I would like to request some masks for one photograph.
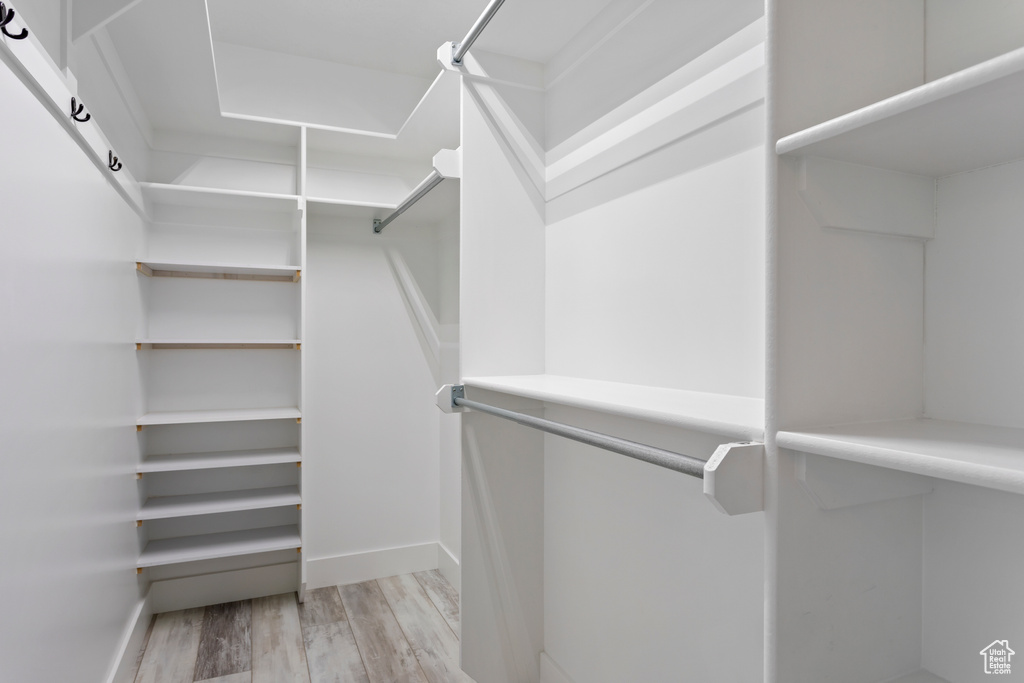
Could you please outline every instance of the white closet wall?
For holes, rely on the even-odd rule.
[[[440,420],[435,406],[421,397],[433,394],[438,379],[431,367],[436,364],[418,329],[407,296],[394,270],[406,249],[430,254],[436,243],[417,232],[420,226],[388,228],[382,236],[373,234],[368,220],[313,217],[310,243],[307,362],[315,371],[308,377],[307,448],[322,455],[316,478],[307,482],[307,501],[316,516],[310,516],[307,531],[311,586],[332,585],[342,579],[352,582],[381,576],[380,572],[403,573],[437,567],[440,526]],[[415,281],[434,291],[415,303],[439,306],[437,258],[430,258]]]
[[[5,138],[0,175],[3,217],[0,221],[0,266],[2,285],[0,337],[0,375],[2,379],[0,506],[4,552],[0,583],[5,605],[0,627],[0,669],[5,680],[103,680],[129,643],[122,640],[129,619],[147,620],[133,567],[138,551],[133,519],[137,505],[134,472],[137,450],[134,419],[140,408],[139,376],[132,341],[140,308],[132,264],[142,239],[143,223],[53,118],[5,65],[0,70]]]

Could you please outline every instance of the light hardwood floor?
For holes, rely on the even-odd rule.
[[[458,666],[460,625],[458,595],[437,570],[309,591],[303,604],[298,604],[294,593],[161,614],[155,617],[138,661],[137,683],[474,683]]]

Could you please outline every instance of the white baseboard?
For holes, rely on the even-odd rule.
[[[461,596],[461,569],[460,562],[450,550],[442,543],[438,543],[438,568],[440,572],[445,578],[455,589]]]
[[[307,559],[307,586],[310,590],[322,587],[355,583],[396,575],[438,569],[439,543],[432,542],[423,544],[341,555]]]
[[[128,621],[118,650],[115,656],[106,679],[106,683],[132,683],[135,673],[135,664],[154,612],[152,608],[149,594],[144,598],[139,600]]]
[[[565,671],[545,652],[540,652],[540,683],[574,683]]]
[[[159,613],[297,591],[299,582],[297,561],[278,564],[155,581],[151,584],[149,595],[154,613]]]

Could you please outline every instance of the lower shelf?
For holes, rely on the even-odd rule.
[[[142,568],[196,561],[222,558],[301,548],[301,539],[296,524],[275,527],[155,540],[148,543],[138,559],[137,568]]]
[[[909,419],[894,421],[840,425],[797,431],[780,431],[777,438],[780,447],[953,481],[1016,493],[1024,493],[1024,430],[1018,429],[930,419]]]
[[[141,521],[182,517],[297,505],[301,504],[301,498],[297,486],[281,486],[277,487],[220,492],[156,497],[148,499],[139,512],[137,519]]]

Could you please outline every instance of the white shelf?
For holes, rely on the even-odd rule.
[[[278,448],[274,449],[245,450],[157,455],[148,456],[137,468],[137,473],[149,473],[255,466],[262,465],[297,463],[301,462],[301,456],[297,448]]]
[[[299,195],[258,192],[158,183],[142,182],[140,186],[147,204],[182,206],[215,209],[270,211],[299,211]]]
[[[236,339],[214,340],[188,339],[140,339],[136,341],[137,350],[155,350],[206,349],[223,350],[240,349],[250,350],[259,349],[285,349],[296,350],[300,348],[301,340],[297,339]]]
[[[776,145],[777,153],[821,157],[921,175],[939,177],[1024,158],[1024,130],[1020,113],[1024,108],[1024,52],[1022,48],[834,119],[782,138]]]
[[[764,430],[764,402],[760,399],[551,375],[530,375],[524,376],[477,377],[462,380],[467,387],[483,389],[564,405],[617,415],[745,440],[762,441]]]
[[[841,425],[798,431],[783,431],[778,434],[778,446],[804,452],[852,461],[1015,493],[1024,493],[1024,430],[928,419],[910,419],[895,421]]]
[[[397,208],[397,204],[388,203],[366,202],[336,198],[307,197],[307,206],[309,215],[347,218],[371,221],[375,218],[382,218]]]
[[[297,486],[281,486],[268,488],[157,497],[149,498],[140,510],[137,519],[142,521],[270,508],[297,505],[302,502]]]
[[[277,408],[231,409],[188,411],[170,411],[146,413],[138,419],[137,425],[142,426],[209,423],[216,422],[231,422],[288,419],[301,419],[301,411],[294,407]]]
[[[302,543],[296,525],[274,527],[156,540],[148,543],[138,559],[137,566],[141,568],[187,562],[222,558],[300,548]]]
[[[302,269],[298,266],[281,266],[238,264],[211,262],[176,262],[154,261],[137,261],[137,270],[145,275],[160,277],[203,277],[229,279],[245,279],[293,282],[299,279]]]

